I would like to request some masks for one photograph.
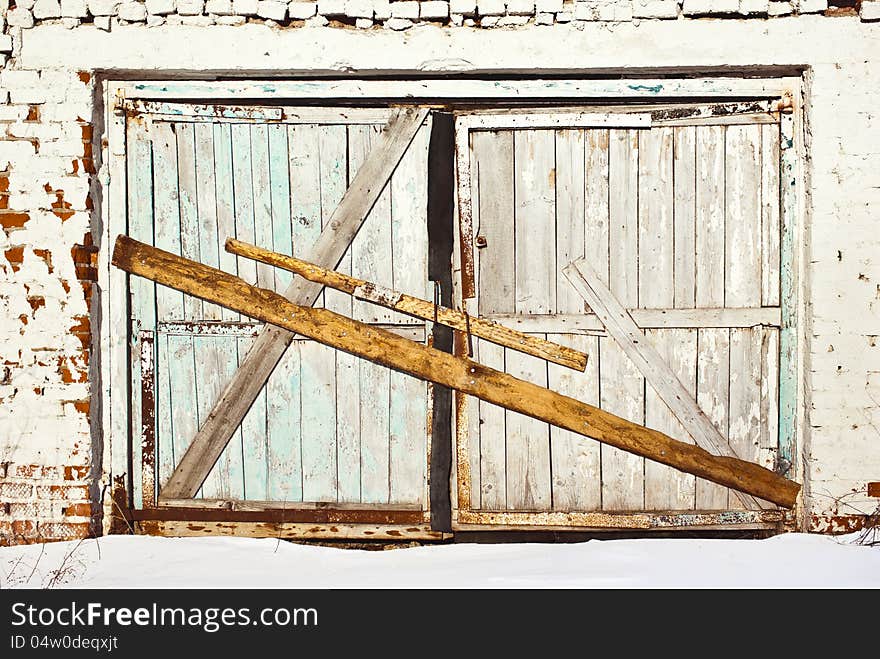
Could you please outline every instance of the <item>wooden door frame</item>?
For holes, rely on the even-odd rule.
[[[797,358],[805,343],[802,303],[800,268],[804,246],[804,214],[802,176],[802,137],[803,108],[800,79],[780,78],[786,88],[781,94],[764,97],[771,103],[789,107],[778,113],[780,130],[780,308],[777,314],[780,326],[779,419],[778,465],[780,473],[801,480],[803,472],[797,456],[803,443],[803,405],[798,404],[804,396],[803,360]],[[468,440],[474,425],[469,418],[468,397],[456,392],[454,396],[453,436],[456,442],[453,481],[453,530],[510,531],[519,530],[594,531],[627,529],[654,530],[686,529],[695,530],[771,529],[784,525],[801,525],[802,507],[793,511],[757,510],[643,512],[484,511],[471,507],[471,468],[465,468],[474,458],[468,453]],[[477,293],[474,266],[472,214],[470,192],[470,152],[468,136],[471,130],[505,128],[542,128],[566,126],[651,127],[635,121],[620,121],[625,115],[590,114],[609,110],[607,106],[584,104],[584,111],[562,115],[545,113],[538,109],[534,121],[523,115],[462,114],[456,120],[456,170],[459,229],[456,233],[453,268],[457,272],[454,302],[473,314],[477,314]],[[718,123],[717,119],[709,116],[687,119],[660,120],[652,125],[679,125],[680,121]],[[732,103],[747,111],[749,102],[739,103],[741,97],[720,94],[709,103]],[[654,96],[653,101],[677,102],[675,97],[661,98]],[[455,345],[461,350],[466,343],[459,335]],[[585,319],[572,318],[575,324],[589,322]],[[635,107],[629,119],[634,119],[640,108]],[[621,106],[616,112],[625,112],[626,106]]]
[[[128,336],[114,329],[129,325],[126,274],[110,266],[109,248],[118,233],[126,233],[126,99],[163,103],[173,112],[176,100],[190,106],[195,99],[235,99],[234,104],[246,109],[263,101],[321,101],[333,106],[352,99],[393,105],[395,97],[405,104],[420,99],[448,106],[465,97],[502,108],[512,100],[588,105],[625,101],[632,106],[695,99],[730,102],[739,99],[789,99],[794,112],[782,115],[784,191],[782,209],[782,313],[781,350],[790,367],[780,372],[780,435],[788,439],[780,444],[780,457],[793,464],[788,476],[802,481],[803,469],[799,458],[805,439],[804,377],[803,352],[807,339],[800,271],[805,245],[804,155],[802,78],[798,77],[756,78],[734,77],[677,78],[644,76],[614,80],[585,77],[574,79],[542,79],[531,72],[521,79],[473,79],[435,78],[388,80],[347,78],[338,80],[280,79],[236,81],[172,80],[121,80],[110,78],[103,80],[104,126],[103,164],[97,181],[102,193],[99,265],[100,360],[95,421],[100,425],[103,444],[103,480],[111,491],[105,499],[107,517],[123,515],[118,503],[130,504],[133,484],[142,477],[140,443],[130,438],[130,397]],[[274,537],[363,537],[400,539],[445,537],[421,525],[401,534],[399,525],[374,524],[371,535],[363,536],[367,527],[337,522],[326,515],[314,517],[315,523],[290,523],[276,510],[205,510],[198,525],[170,509],[154,509],[141,523],[155,532],[190,535],[237,531],[221,528],[227,521],[238,525],[241,533]],[[699,514],[671,517],[660,514],[581,514],[545,513],[564,517],[544,519],[538,526],[534,520],[480,518],[478,529],[580,530],[698,528],[763,528],[779,525],[777,520],[758,523],[741,517],[738,510],[707,517]],[[451,487],[456,529],[474,528],[458,506],[455,463],[453,459]],[[453,269],[461,269],[460,245],[455,244]],[[265,521],[253,518],[263,514]]]

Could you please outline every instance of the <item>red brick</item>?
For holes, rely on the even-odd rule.
[[[30,219],[29,214],[21,212],[4,210],[0,212],[0,225],[2,225],[4,229],[22,228]]]
[[[77,503],[66,507],[64,514],[67,516],[76,516],[89,517],[92,513],[92,508],[90,503]]]
[[[33,538],[37,536],[37,523],[31,520],[16,520],[11,523],[11,531],[14,536],[21,536]]]
[[[2,482],[0,485],[0,498],[6,501],[11,500],[15,500],[30,499],[33,495],[33,487],[31,483],[11,482]]]
[[[84,501],[89,501],[89,490],[87,486],[81,485],[74,486],[72,485],[47,485],[38,485],[36,489],[36,499],[51,500]]]
[[[71,481],[81,480],[88,477],[89,473],[89,468],[85,466],[73,466],[69,465],[64,468],[64,480]],[[76,401],[76,403],[86,402],[86,411],[88,414],[88,401]]]
[[[40,536],[46,540],[63,540],[85,538],[91,536],[91,524],[88,522],[80,522],[76,523],[68,522],[49,522],[40,524],[39,528]]]

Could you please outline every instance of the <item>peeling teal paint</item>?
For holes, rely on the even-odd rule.
[[[663,88],[663,85],[659,84],[654,86],[642,85],[628,85],[628,87],[634,91],[646,91],[655,94],[657,94],[661,92]]]
[[[794,147],[794,119],[792,114],[782,114],[780,127],[781,133],[780,178],[785,184],[780,186],[781,222],[782,222],[780,283],[781,287],[782,326],[780,334],[779,427],[779,463],[776,470],[788,476],[796,458],[797,361],[796,305],[797,301],[795,247],[797,216],[796,179],[796,151]]]

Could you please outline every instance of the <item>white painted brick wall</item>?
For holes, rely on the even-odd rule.
[[[392,18],[410,19],[410,20],[419,18],[419,2],[412,0],[402,0],[404,1],[390,2],[391,14]],[[401,24],[394,24],[399,26],[395,29],[400,29],[404,26]]]
[[[56,18],[61,17],[61,8],[59,0],[37,0],[35,3],[32,11],[35,19]]]
[[[506,6],[504,0],[477,0],[477,11],[480,16],[497,16],[504,15],[506,11]]]
[[[287,15],[287,3],[279,0],[259,0],[257,10],[257,15],[262,18],[278,21],[283,21]]]
[[[89,12],[94,16],[111,16],[115,14],[120,4],[120,0],[88,0],[88,4]]]
[[[61,0],[60,6],[61,8],[61,14],[63,17],[84,18],[88,16],[88,9],[86,0]]]
[[[288,4],[288,13],[291,19],[306,19],[316,15],[317,9],[317,2],[305,2],[295,1]]]
[[[419,3],[420,7],[420,18],[425,19],[444,19],[449,17],[449,3],[444,0],[423,0]]]
[[[212,14],[220,16],[227,16],[233,14],[232,0],[207,0],[205,4],[205,10],[208,14]],[[148,5],[148,11],[149,9],[149,3]]]
[[[54,3],[21,1],[7,16],[9,27],[21,27],[23,55],[12,58],[0,73],[0,167],[9,183],[2,195],[0,249],[0,428],[19,428],[12,460],[8,435],[0,434],[0,495],[32,518],[0,519],[0,536],[11,523],[41,522],[46,530],[63,523],[61,508],[89,501],[82,488],[91,469],[90,434],[86,405],[92,392],[82,342],[69,328],[88,319],[89,310],[71,253],[92,227],[87,197],[94,182],[87,174],[82,129],[95,115],[92,84],[79,79],[78,72],[113,66],[133,70],[171,69],[257,71],[283,60],[288,68],[331,70],[340,63],[367,71],[397,62],[416,71],[424,61],[434,64],[455,53],[456,61],[484,70],[596,69],[705,66],[709,68],[807,64],[810,68],[809,210],[803,216],[811,249],[806,258],[810,326],[806,352],[810,442],[805,456],[809,513],[833,513],[833,499],[845,495],[847,504],[867,512],[877,504],[860,493],[868,480],[880,480],[880,333],[880,243],[875,210],[880,206],[880,135],[876,130],[880,65],[879,0],[864,0],[860,18],[836,19],[818,15],[780,20],[669,20],[658,24],[650,16],[672,15],[673,1],[563,3],[535,0],[536,22],[563,22],[579,12],[582,33],[569,25],[522,26],[532,18],[517,2],[452,0],[437,17],[476,15],[498,29],[456,40],[455,30],[431,25],[397,36],[420,19],[420,4],[411,1],[364,4],[359,27],[381,20],[389,30],[328,30],[327,43],[265,38],[278,28],[251,25],[233,50],[206,27],[187,27],[183,21],[210,22],[204,15],[178,15],[178,3],[101,0],[62,0],[58,15],[81,19],[88,5],[98,27],[110,27],[110,15],[142,23],[147,10],[154,19],[174,18],[178,42],[168,41],[167,30],[131,25],[105,33],[91,28],[65,30],[58,26],[25,27],[37,15],[54,12]],[[778,16],[791,13],[790,2],[750,0],[684,0],[684,15]],[[208,0],[203,10],[232,22],[261,13],[257,0]],[[328,19],[315,15],[316,3],[297,1],[282,5],[291,18],[322,26]],[[62,220],[51,206],[56,197],[45,190],[62,190],[73,214]],[[350,2],[322,0],[328,15],[345,16]],[[19,30],[0,35],[0,52],[11,52]],[[621,21],[636,16],[641,25],[593,26],[588,21]],[[68,482],[58,468],[84,469]],[[801,3],[800,11],[822,12],[822,4]],[[73,482],[69,495],[37,488],[64,487]],[[88,515],[70,515],[73,524],[88,525]],[[187,42],[185,64],[173,44]],[[27,120],[38,106],[39,122]],[[50,268],[43,250],[53,255]]]
[[[860,16],[863,21],[876,21],[880,20],[880,0],[863,0],[860,7]]]
[[[678,0],[633,0],[632,7],[632,18],[677,19],[679,12],[679,4]]]
[[[476,12],[477,0],[450,0],[449,4],[451,13],[466,16],[473,16]]]
[[[258,7],[258,0],[233,0],[233,11],[236,15],[251,16],[256,16]]]

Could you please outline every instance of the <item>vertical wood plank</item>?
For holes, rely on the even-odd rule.
[[[322,226],[326,224],[347,189],[351,164],[348,159],[348,135],[346,126],[319,126],[318,130],[319,172],[319,184]],[[325,289],[323,296],[325,307],[349,317],[352,313],[352,297],[340,291]],[[346,274],[351,274],[351,249],[349,249],[335,270]],[[360,166],[365,153],[360,153],[356,164]],[[357,171],[352,167],[351,176]],[[357,156],[353,153],[352,158]]]
[[[233,202],[236,238],[251,243],[255,241],[251,144],[250,125],[236,122],[230,126],[232,149],[232,164]],[[237,275],[254,285],[257,280],[257,273],[256,262],[242,257],[237,257]]]
[[[192,337],[169,335],[168,340],[168,355],[169,389],[171,412],[172,446],[173,463],[175,466],[189,446],[197,430],[198,417],[193,412],[198,409],[195,368],[195,358]]]
[[[197,203],[198,193],[197,186],[194,123],[176,123],[175,127],[177,144],[178,170],[178,188],[181,256],[196,261],[201,261],[198,210]],[[202,301],[191,296],[184,295],[184,319],[193,320],[203,318]]]
[[[427,190],[427,172],[430,125],[425,125],[417,133],[391,179],[391,214],[392,279],[394,289],[416,296],[423,296],[428,287]],[[392,370],[390,374],[389,450],[390,490],[390,503],[421,503],[425,484],[427,423],[427,386],[424,382]],[[394,323],[412,323],[415,319],[395,312],[391,317]]]
[[[198,363],[199,383],[197,412],[200,426],[204,421],[219,398],[225,385],[231,378],[239,363],[237,341],[235,337],[206,337],[194,337],[196,353],[199,357]],[[245,495],[241,428],[238,428],[206,479],[201,489],[201,495],[206,498],[243,499]]]
[[[389,450],[390,494],[389,503],[400,503],[417,504],[421,502],[424,494],[426,461],[425,457],[427,430],[426,387],[424,382],[400,372],[392,371],[389,374],[390,379]]]
[[[470,408],[472,414],[478,415],[478,437],[479,441],[470,446],[470,450],[479,454],[479,508],[486,510],[505,510],[507,503],[506,470],[506,442],[505,409],[477,399],[471,399]],[[478,341],[479,357],[480,363],[492,368],[505,371],[504,348],[485,341]],[[472,433],[471,438],[477,438]]]
[[[700,126],[696,128],[697,159],[696,202],[696,307],[719,307],[724,305],[725,222],[724,143],[725,126]]]
[[[673,155],[673,128],[656,128],[641,134],[639,145],[639,231],[638,254],[639,284],[639,308],[668,308],[673,306],[674,293],[673,278],[673,184],[672,177]]]
[[[220,245],[229,237],[237,237],[235,222],[232,155],[231,124],[218,123],[213,125],[214,163],[215,170],[214,175],[216,198],[216,206],[219,261],[219,268],[232,274],[237,274],[237,257],[225,251]],[[225,308],[221,308],[221,320],[235,322],[240,321],[240,314]]]
[[[695,507],[695,477],[691,475],[647,459],[645,466],[645,507],[649,510],[689,510]],[[693,394],[696,390],[697,344],[696,330],[680,329],[653,329],[645,332],[647,338],[652,342],[684,387]],[[683,442],[694,444],[693,439],[662,400],[657,396],[652,387],[646,385],[645,424]]]
[[[300,368],[302,409],[301,413],[302,445],[303,499],[307,501],[337,501],[336,434],[336,415],[335,394],[336,390],[335,357],[333,350],[314,341],[303,341],[300,346]]]
[[[640,131],[611,129],[609,139],[609,284],[613,294],[626,308],[639,307],[638,239],[639,223],[638,207],[640,142]],[[602,408],[640,423],[644,422],[644,379],[615,343],[610,338],[601,338],[598,344],[599,356],[600,404]],[[602,476],[602,506],[604,510],[637,510],[642,508],[644,501],[644,459],[602,444],[600,448]]]
[[[729,424],[728,437],[730,445],[743,460],[757,462],[759,457],[759,447],[761,439],[761,420],[762,332],[761,328],[731,328],[730,333],[730,361]],[[738,509],[743,507],[741,502],[731,493],[729,497],[729,507]]]
[[[157,363],[156,372],[156,422],[157,430],[155,439],[157,448],[156,463],[156,471],[160,491],[156,494],[161,494],[161,487],[168,479],[176,466],[173,442],[172,407],[170,364],[170,359],[168,345],[168,336],[164,334],[156,334]]]
[[[181,250],[178,192],[177,147],[176,137],[171,123],[157,122],[152,124],[150,132],[153,155],[153,210],[154,222],[153,233],[156,247],[179,254]],[[172,359],[168,337],[160,335],[156,337],[158,353],[156,405],[157,409],[157,465],[160,484],[164,483],[171,474],[176,464],[174,440],[175,430],[172,417],[174,410],[172,403],[176,403],[172,394]],[[183,293],[159,286],[155,288],[156,302],[156,321],[183,320],[184,299]]]
[[[290,182],[287,127],[283,125],[269,125],[267,129],[269,165],[269,185],[271,216],[271,243],[275,252],[287,255],[293,254],[290,202]],[[280,268],[273,268],[274,280],[274,291],[283,292],[291,282],[292,274]]]
[[[553,510],[566,511],[576,510],[592,511],[601,509],[601,460],[599,443],[558,427],[550,427]],[[588,355],[587,369],[582,373],[554,364],[548,364],[548,388],[595,406],[599,406],[599,368],[598,337],[582,335],[560,334],[548,334],[546,339],[580,350]]]
[[[475,235],[486,240],[486,247],[474,249],[478,268],[479,314],[512,312],[514,307],[515,277],[513,131],[475,131],[470,133],[472,156],[472,188]]]
[[[703,328],[698,330],[697,371],[697,401],[699,405],[718,430],[722,437],[728,437],[729,387],[730,377],[729,330],[725,328]],[[703,479],[697,479],[696,488],[696,509],[701,510],[722,510],[727,508],[729,489]]]
[[[421,298],[428,288],[427,187],[427,168],[430,125],[426,124],[418,131],[391,179],[391,217],[392,279],[385,285],[391,285],[395,290]],[[390,322],[408,324],[416,322],[412,317],[398,313],[392,313]]]
[[[802,126],[795,118],[798,113],[782,113],[780,117],[780,222],[781,226],[780,245],[780,299],[782,326],[780,331],[779,436],[779,471],[784,475],[789,474],[797,460],[797,446],[798,390],[801,377],[799,371],[797,351],[798,338],[797,331],[798,299],[797,295],[798,251],[798,224],[800,213],[799,190],[803,176],[798,148],[803,146]]]
[[[600,233],[603,224],[607,227],[607,217],[595,219],[585,212],[585,130],[564,129],[555,131],[556,167],[555,194],[556,216],[556,262],[560,267],[585,256],[585,222]],[[573,289],[558,270],[556,276],[556,311],[560,313],[581,313],[585,307],[583,300]],[[595,248],[593,237],[586,244],[590,250]],[[605,241],[607,258],[607,235]],[[593,201],[592,190],[589,197]]]
[[[759,306],[761,302],[762,270],[761,245],[761,192],[760,145],[761,125],[733,125],[726,128],[725,182],[725,307],[742,307]]]
[[[266,386],[267,496],[268,500],[301,501],[303,493],[302,476],[300,347],[303,342],[294,340],[288,348],[273,372]],[[269,188],[271,215],[271,238],[274,252],[293,255],[293,242],[291,222],[291,189],[288,142],[288,128],[283,125],[271,125],[267,127]],[[290,273],[274,267],[274,286],[276,291],[285,291],[293,277]]]
[[[600,279],[607,284],[609,280],[609,240],[610,224],[609,191],[609,131],[604,129],[590,129],[585,131],[585,182],[584,199],[585,203],[584,230],[584,252]],[[575,293],[580,300],[579,311],[586,307],[583,299]],[[560,272],[562,267],[571,261],[559,261],[557,265]],[[570,292],[571,287],[566,280],[564,284]]]
[[[390,494],[389,436],[390,432],[390,369],[364,360],[359,361],[360,390],[361,402],[360,408],[361,454],[361,501],[371,503],[388,503]]]
[[[252,124],[251,129],[251,159],[253,188],[254,244],[262,246],[268,246],[273,244],[273,231],[272,198],[270,183],[270,162],[268,128],[267,124]],[[262,263],[257,263],[257,286],[273,289],[275,277],[273,267]]]
[[[638,294],[638,186],[639,130],[610,130],[609,157],[609,287],[616,298],[627,308],[634,308],[639,305]]]
[[[696,127],[674,127],[674,168],[673,172],[674,188],[674,264],[674,308],[695,308],[696,274]]]
[[[555,232],[555,177],[554,130],[523,130],[514,132],[514,183],[515,279],[515,310],[519,313],[536,314],[551,313],[556,307],[556,288],[557,274]],[[487,192],[481,188],[481,200]]]
[[[645,384],[644,379],[622,350],[611,338],[604,337],[599,340],[600,364],[600,390],[601,408],[640,424],[644,424],[644,400]],[[617,511],[624,510],[641,510],[644,505],[644,479],[645,459],[633,454],[603,445],[601,453],[602,461],[602,502],[603,510]]]
[[[154,233],[156,247],[177,254],[181,254],[177,158],[177,142],[171,123],[157,122],[152,125],[151,132],[153,151]],[[157,321],[182,320],[184,306],[182,293],[165,287],[157,287],[156,294]]]
[[[302,501],[303,491],[301,453],[301,415],[300,347],[304,341],[294,340],[288,348],[269,380],[266,388],[267,422],[268,499],[275,501]]]
[[[153,205],[154,201],[151,144],[143,117],[126,121],[126,142],[127,206],[128,234],[139,241],[152,244],[154,239]],[[138,277],[130,277],[124,273],[131,296],[131,327],[128,339],[130,364],[138,364],[141,347],[138,342],[138,333],[141,329],[155,331],[156,297],[156,285],[151,281]],[[141,388],[140,369],[125,367],[129,371],[132,404],[128,404],[131,437],[138,438],[141,432]],[[140,442],[134,441],[132,445],[132,491],[134,504],[139,506],[142,499],[142,459]],[[116,451],[114,445],[114,474],[127,472],[128,458],[127,442],[123,442],[121,433],[119,441],[126,445],[125,451]],[[125,452],[124,460],[116,461],[116,455]],[[154,354],[153,363],[157,365],[158,361]],[[154,339],[154,353],[156,344]]]
[[[370,213],[352,245],[352,272],[353,276],[389,287],[393,280],[391,202],[391,186],[386,186]],[[353,167],[355,161],[359,165],[366,157],[376,140],[379,130],[378,126],[352,126],[349,131],[349,143]],[[353,318],[368,323],[392,323],[395,312],[366,301],[353,300]]]
[[[338,500],[342,502],[359,502],[361,498],[360,393],[360,359],[338,350],[336,354],[337,456]],[[360,166],[365,156],[361,141],[354,140],[358,149],[356,153],[349,148],[349,134],[361,133],[361,127],[322,126],[320,139],[322,200],[325,206],[334,207],[342,197],[350,179]],[[338,313],[352,317],[352,297],[337,291],[325,290],[326,306]],[[352,250],[348,249],[337,269],[346,274],[352,274]]]
[[[267,500],[268,465],[267,458],[268,451],[267,432],[267,405],[266,388],[264,388],[257,397],[241,423],[241,430],[243,453],[244,479],[244,495],[246,499],[255,500]],[[243,359],[252,346],[255,339],[250,337],[238,338],[238,350],[239,360]]]
[[[213,267],[220,267],[217,204],[215,177],[215,162],[213,138],[213,125],[209,123],[197,123],[193,126],[195,146],[196,201],[197,205],[199,243],[198,247],[199,261]],[[223,317],[221,307],[212,303],[202,302],[202,318],[206,320],[219,320]]]
[[[761,364],[762,368],[761,387],[761,434],[759,445],[758,463],[771,470],[776,470],[777,459],[779,444],[779,409],[778,405],[779,385],[779,329],[766,327],[761,329],[762,335],[762,347]]]
[[[779,304],[780,242],[780,206],[779,165],[780,143],[779,125],[775,124],[761,125],[761,194],[762,216],[762,240],[761,253],[763,262],[762,273],[762,306],[775,306]]]
[[[548,424],[515,412],[505,411],[506,427],[507,508],[514,510],[549,510],[552,506],[550,460],[550,433]],[[543,360],[505,348],[505,362],[507,372],[514,376],[534,383],[540,386],[547,387],[547,363]]]
[[[336,431],[336,361],[334,351],[313,341],[301,341],[300,348],[302,487],[304,501],[337,501]],[[323,215],[321,168],[321,129],[314,125],[295,125],[288,128],[293,251],[297,257],[308,259],[313,245],[321,231]],[[315,306],[322,306],[324,298],[320,296]]]

